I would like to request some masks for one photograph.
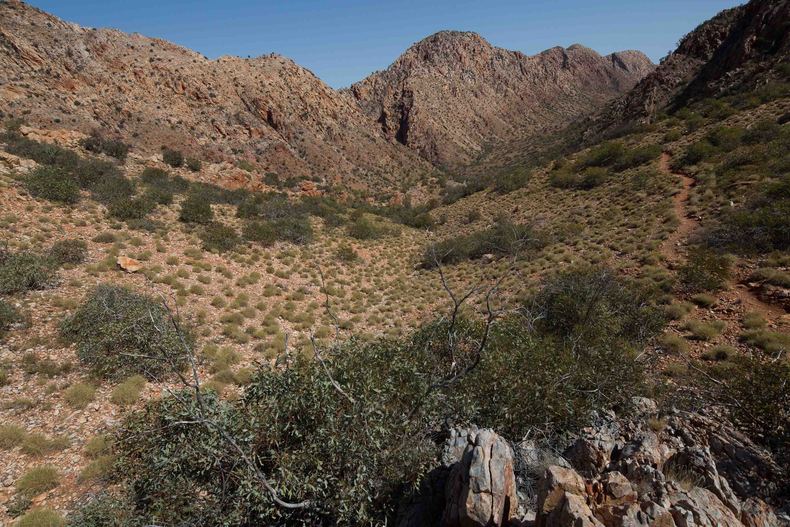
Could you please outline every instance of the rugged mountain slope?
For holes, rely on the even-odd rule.
[[[431,170],[430,166],[407,149],[385,139],[378,127],[361,112],[357,105],[287,58],[271,55],[251,59],[227,58],[212,60],[164,41],[103,29],[90,29],[67,23],[18,1],[0,2],[0,110],[36,125],[88,131],[96,127],[119,135],[137,147],[153,151],[167,144],[219,158],[236,158],[244,155],[259,162],[263,170],[296,177],[314,175],[356,184],[382,185]]]
[[[367,114],[378,121],[387,136],[412,148],[434,163],[451,166],[462,165],[474,161],[487,146],[509,140],[519,135],[565,124],[626,91],[653,69],[653,63],[639,51],[626,51],[605,56],[579,45],[552,48],[534,56],[494,47],[475,33],[443,31],[414,44],[387,69],[373,74],[348,90]]]
[[[595,131],[611,130],[635,121],[649,122],[659,110],[669,107],[679,107],[696,98],[726,93],[733,90],[749,90],[757,88],[772,76],[776,66],[787,62],[790,55],[790,0],[753,0],[746,5],[724,11],[700,25],[681,40],[677,49],[662,61],[658,67],[641,81],[626,95],[612,103],[593,119]]]

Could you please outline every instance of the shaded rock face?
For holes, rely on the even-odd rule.
[[[666,526],[689,527],[784,525],[769,504],[780,505],[783,499],[777,484],[785,480],[786,472],[774,462],[770,455],[722,420],[691,413],[680,412],[660,418],[649,405],[643,405],[635,417],[622,419],[610,414],[593,427],[585,429],[564,455],[574,468],[548,466],[539,483],[535,523],[538,527],[585,526]]]
[[[433,167],[407,148],[384,137],[378,125],[360,110],[356,103],[329,87],[309,71],[276,54],[247,59],[224,57],[214,60],[162,40],[111,30],[85,28],[65,22],[19,1],[0,2],[0,110],[19,117],[40,128],[57,128],[90,133],[94,128],[123,139],[141,153],[159,152],[162,145],[178,148],[213,161],[233,161],[241,157],[258,162],[261,172],[275,172],[284,178],[319,174],[332,182],[341,181],[351,186],[389,187],[407,177],[428,174]]]
[[[467,433],[467,443],[460,461],[453,466],[446,487],[446,504],[441,523],[443,527],[482,527],[508,525],[517,517],[518,502],[514,472],[513,451],[506,441],[489,429]]]
[[[386,136],[410,147],[435,164],[452,167],[471,163],[488,147],[549,127],[558,127],[599,107],[614,97],[623,94],[655,67],[645,55],[636,51],[625,51],[603,56],[583,46],[555,47],[533,56],[494,47],[474,32],[443,31],[427,38],[412,46],[387,69],[373,74],[350,87],[348,93],[371,119],[377,120]]]

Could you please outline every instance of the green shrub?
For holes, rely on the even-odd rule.
[[[202,167],[202,163],[200,159],[194,158],[187,158],[186,161],[186,166],[193,172],[200,172],[200,171]]]
[[[162,156],[163,162],[173,167],[179,167],[183,165],[184,161],[184,156],[180,151],[168,148],[163,148],[162,152]]]
[[[267,221],[248,221],[244,226],[242,232],[242,237],[246,240],[258,243],[264,246],[270,246],[274,244],[277,239],[277,234],[271,223]]]
[[[657,158],[661,155],[661,145],[643,145],[630,150],[626,150],[622,158],[614,163],[614,169],[620,171],[642,165],[651,161]]]
[[[64,393],[64,399],[69,406],[78,409],[85,409],[94,399],[96,390],[94,386],[83,383],[78,383],[68,387]]]
[[[550,185],[559,188],[589,190],[603,184],[607,178],[609,173],[605,168],[594,166],[584,168],[580,171],[576,171],[571,167],[563,168],[559,170],[551,172],[549,179]]]
[[[96,153],[102,153],[118,159],[122,161],[126,160],[130,146],[119,140],[109,139],[96,134],[93,134],[81,142],[82,146],[88,151]]]
[[[142,197],[119,199],[110,204],[108,211],[110,216],[122,220],[137,220],[145,218],[151,212],[155,209],[156,203],[147,196]]]
[[[716,297],[706,293],[697,293],[691,297],[692,302],[697,305],[701,307],[710,307],[714,305],[717,301]]]
[[[706,140],[720,151],[731,151],[738,147],[744,134],[744,130],[740,128],[720,126],[720,127],[715,128],[706,135]]]
[[[510,171],[500,175],[494,179],[494,190],[504,193],[511,192],[524,187],[527,185],[530,179],[530,173],[522,168]]]
[[[416,485],[439,454],[431,436],[445,422],[474,422],[497,429],[509,437],[521,437],[535,425],[562,431],[589,421],[592,411],[604,405],[623,403],[640,389],[641,373],[631,351],[620,345],[575,346],[548,336],[535,336],[527,320],[514,314],[494,326],[488,351],[478,360],[475,345],[483,334],[482,324],[462,319],[452,325],[446,320],[428,325],[409,338],[363,343],[355,340],[323,352],[323,361],[297,359],[289,368],[261,366],[239,401],[223,400],[208,388],[198,401],[192,391],[150,402],[145,410],[133,413],[124,424],[118,444],[119,471],[133,495],[142,522],[161,524],[240,524],[252,516],[262,525],[331,525],[392,524],[405,490]],[[293,502],[308,499],[322,506],[290,509],[274,505],[269,494],[259,490],[258,470],[275,482],[280,498]],[[439,383],[455,367],[474,366],[456,383]],[[257,461],[255,471],[240,461],[238,448]],[[199,413],[218,426],[190,425]],[[454,354],[447,354],[449,342],[458,343]],[[235,441],[232,447],[217,426]]]
[[[88,187],[91,193],[91,197],[95,200],[109,207],[111,205],[116,202],[131,199],[135,192],[135,187],[132,181],[120,174],[112,173],[103,176],[95,182],[90,184]]]
[[[0,300],[0,338],[2,338],[12,325],[21,319],[20,314],[15,307],[1,299]]]
[[[727,361],[733,358],[737,355],[737,349],[728,345],[718,345],[702,353],[702,359],[713,361]]]
[[[730,276],[730,262],[727,257],[704,248],[697,247],[690,251],[686,262],[679,270],[679,277],[685,291],[693,293],[717,291],[724,287]]]
[[[15,486],[18,493],[29,496],[35,496],[52,489],[58,486],[60,482],[60,477],[56,468],[52,466],[46,465],[32,468],[17,480]]]
[[[271,222],[272,227],[277,234],[277,239],[297,244],[307,244],[311,242],[313,237],[313,231],[308,217],[290,217],[277,220]]]
[[[32,196],[56,202],[68,204],[73,204],[77,202],[80,196],[78,184],[72,176],[59,168],[50,166],[43,166],[37,168],[28,175],[25,181],[27,190]]]
[[[52,283],[55,276],[55,268],[50,260],[32,253],[21,252],[5,255],[0,254],[0,294],[23,292],[29,290],[43,289]]]
[[[79,482],[86,482],[106,480],[113,470],[115,462],[115,457],[112,455],[101,455],[92,460],[80,473],[78,479]]]
[[[546,244],[543,236],[528,225],[516,225],[507,220],[500,219],[497,223],[490,228],[467,235],[450,238],[434,244],[430,244],[425,248],[421,262],[424,268],[433,268],[440,264],[451,264],[470,259],[476,259],[490,253],[496,256],[512,255],[522,251],[541,248]]]
[[[750,200],[745,206],[731,210],[724,214],[720,225],[709,230],[705,237],[708,244],[714,247],[721,247],[742,253],[759,253],[790,249],[790,174],[786,174],[779,179],[768,184],[758,196]]]
[[[772,450],[780,464],[790,462],[790,394],[787,387],[790,383],[790,363],[783,361],[766,362],[744,356],[736,358],[736,368],[729,368],[721,372],[712,368],[711,373],[722,382],[713,388],[718,392],[718,400],[730,409],[736,422],[749,436],[760,442]]]
[[[51,438],[39,433],[31,433],[25,435],[20,445],[23,453],[33,456],[41,456],[63,450],[69,446],[70,442],[67,436],[55,436]]]
[[[688,342],[683,338],[675,334],[669,333],[661,337],[660,342],[661,347],[665,349],[668,352],[675,355],[681,355],[685,356],[690,350]]]
[[[204,227],[198,234],[203,244],[204,249],[216,252],[225,252],[233,249],[240,241],[239,236],[233,228],[220,223],[212,222]]]
[[[56,511],[45,508],[34,508],[22,516],[17,523],[15,527],[64,527],[66,524],[64,518]]]
[[[180,221],[187,223],[208,224],[213,220],[213,212],[211,208],[210,203],[197,194],[190,194],[182,203],[179,218]]]
[[[339,247],[336,252],[337,258],[341,261],[349,263],[357,261],[359,258],[359,256],[352,246],[346,244]]]
[[[626,152],[626,148],[622,143],[616,142],[605,142],[589,150],[581,159],[578,163],[581,168],[588,167],[604,167],[611,166],[619,162],[624,156]]]
[[[355,219],[352,223],[348,225],[347,230],[349,236],[361,240],[379,239],[385,236],[389,233],[389,229],[384,225],[372,221],[369,217],[362,215]]]
[[[666,323],[665,314],[650,303],[650,294],[605,268],[586,267],[562,272],[547,282],[540,292],[526,302],[524,308],[536,321],[537,328],[558,337],[583,340],[589,343],[613,340],[620,340],[633,343],[643,343],[661,330]]]
[[[682,160],[683,165],[695,165],[711,157],[716,153],[716,149],[708,141],[703,140],[692,144],[688,147]]]
[[[145,524],[137,522],[134,516],[133,506],[128,502],[105,492],[95,495],[91,495],[87,501],[79,505],[75,511],[67,517],[67,527],[139,527]]]
[[[60,168],[68,173],[72,172],[80,163],[80,157],[75,152],[50,143],[40,143],[15,133],[9,133],[3,138],[6,143],[6,149],[8,152],[21,157],[32,159],[41,164]]]
[[[49,251],[49,258],[58,265],[69,264],[79,264],[84,262],[87,256],[87,245],[84,241],[75,239],[65,239],[55,242]]]
[[[147,296],[138,294],[121,287],[100,284],[87,298],[81,307],[61,324],[61,334],[67,341],[76,343],[79,358],[97,374],[108,378],[119,378],[140,374],[152,378],[169,372],[184,365],[184,348],[175,320],[161,302]],[[192,339],[188,331],[182,330],[185,341],[189,343]]]

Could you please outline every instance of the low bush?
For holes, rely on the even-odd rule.
[[[43,166],[35,169],[28,175],[25,181],[26,187],[29,193],[35,197],[66,204],[74,204],[79,200],[80,194],[80,189],[76,180],[69,174],[57,167],[47,166]]]
[[[121,220],[140,220],[144,218],[155,209],[156,203],[147,196],[138,197],[119,199],[110,204],[108,211],[111,217]]]
[[[522,168],[509,171],[500,175],[494,179],[493,189],[499,192],[506,193],[511,192],[524,187],[529,183],[530,177],[530,172],[525,169]]]
[[[16,293],[31,290],[43,289],[52,283],[55,277],[55,267],[50,259],[32,253],[24,252],[4,255],[0,253],[0,294]]]
[[[182,203],[179,218],[180,221],[187,223],[208,224],[213,220],[213,212],[210,203],[198,194],[189,194]]]
[[[32,497],[41,494],[58,486],[60,482],[60,477],[56,468],[52,466],[46,465],[33,468],[29,470],[17,480],[15,487],[17,492],[24,495]]]
[[[261,365],[239,400],[223,400],[210,388],[198,396],[190,390],[149,402],[145,409],[131,414],[122,427],[117,445],[118,467],[132,509],[143,524],[243,524],[251,518],[261,525],[380,525],[394,523],[401,500],[407,500],[438,455],[433,433],[444,430],[444,422],[471,422],[494,428],[508,437],[520,438],[535,425],[556,434],[590,421],[594,409],[623,403],[641,390],[641,371],[625,341],[571,342],[548,333],[535,334],[527,317],[513,313],[490,328],[488,346],[480,356],[476,347],[485,331],[482,323],[465,319],[430,323],[409,337],[397,340],[380,339],[367,343],[355,340],[322,352],[323,361],[297,358],[287,367]],[[273,482],[280,498],[293,503],[309,499],[314,506],[295,508],[278,507],[260,484],[261,474]],[[449,383],[447,378],[469,366],[468,373]],[[207,426],[192,425],[198,415],[214,424]],[[253,468],[240,461],[241,452],[256,463]]]
[[[0,298],[0,338],[2,338],[12,325],[21,319],[20,314],[16,308]]]
[[[54,510],[50,509],[37,507],[24,514],[17,522],[16,527],[63,527],[67,524],[61,514]]]
[[[365,215],[361,215],[346,227],[349,236],[359,240],[365,240],[378,239],[388,235],[390,231],[387,226],[378,222],[375,222]]]
[[[513,255],[522,251],[538,249],[546,245],[542,235],[530,226],[513,224],[508,220],[499,220],[490,228],[467,235],[460,236],[429,245],[425,248],[421,262],[424,268],[433,268],[441,264],[451,264],[470,259],[477,259],[487,254],[498,256]]]
[[[721,370],[711,369],[711,374],[721,382],[713,387],[720,402],[729,408],[732,413],[734,422],[750,436],[771,449],[780,465],[790,463],[790,404],[790,390],[786,389],[790,381],[790,364],[786,361],[776,361],[766,362],[745,356],[740,356],[734,361],[736,366]]]
[[[726,212],[721,219],[720,225],[708,230],[705,236],[706,243],[714,247],[724,248],[741,253],[760,253],[790,249],[790,174],[786,174],[777,180],[768,183],[759,195],[752,199],[744,206]]]
[[[96,153],[103,153],[124,162],[129,152],[130,146],[119,140],[107,138],[97,134],[93,134],[81,142],[82,146],[88,151]]]
[[[607,268],[588,267],[563,271],[549,280],[540,292],[526,302],[524,308],[536,322],[538,328],[557,337],[589,342],[598,342],[611,340],[641,343],[659,333],[666,323],[665,313],[651,303],[649,292],[622,278]]]
[[[184,156],[180,151],[165,147],[162,151],[162,158],[163,162],[169,165],[174,168],[182,166],[184,162]]]
[[[242,230],[242,237],[246,240],[258,243],[266,247],[274,244],[277,239],[277,234],[271,223],[267,221],[248,221],[244,226]]]
[[[179,333],[178,321],[161,302],[147,296],[138,294],[121,287],[100,284],[87,298],[80,308],[61,323],[61,335],[66,341],[76,343],[78,358],[95,373],[103,377],[121,378],[139,374],[152,378],[165,374],[183,366],[184,352],[182,336],[187,343],[192,341],[190,333],[184,328]]]
[[[730,261],[728,257],[701,247],[696,247],[690,251],[686,263],[679,269],[679,277],[684,290],[691,293],[718,291],[725,285],[730,276]]]
[[[725,327],[725,322],[717,320],[708,322],[697,320],[687,320],[681,327],[691,333],[691,338],[695,340],[707,341],[711,340],[720,334]]]
[[[79,264],[84,262],[87,256],[87,245],[84,241],[75,239],[66,239],[57,241],[53,244],[49,251],[49,258],[58,265],[71,264]]]
[[[296,244],[307,244],[311,242],[313,237],[313,231],[308,217],[289,217],[276,220],[271,222],[272,227],[277,234],[278,240],[286,241]]]
[[[0,449],[6,450],[11,449],[21,444],[27,435],[26,431],[21,427],[15,425],[5,424],[0,426]]]
[[[136,375],[126,379],[115,387],[112,392],[109,400],[114,404],[121,406],[127,406],[135,403],[139,398],[146,384],[146,378],[140,375]]]
[[[66,389],[64,393],[64,399],[69,406],[76,409],[84,409],[94,400],[96,388],[89,384],[81,383],[77,383]]]
[[[234,228],[216,222],[212,222],[204,227],[199,233],[204,249],[215,252],[225,252],[233,249],[241,241]]]
[[[559,188],[589,190],[602,184],[607,179],[609,172],[604,168],[595,166],[591,166],[578,171],[571,167],[566,167],[550,173],[549,180],[550,185]]]
[[[199,172],[202,168],[202,163],[200,159],[194,158],[186,158],[185,162],[187,167],[193,172]]]

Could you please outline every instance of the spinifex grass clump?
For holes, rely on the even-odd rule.
[[[123,378],[136,374],[140,374],[152,378],[171,372],[184,364],[184,344],[192,341],[189,331],[178,327],[179,321],[161,302],[152,297],[135,293],[125,288],[108,285],[99,285],[88,297],[82,306],[61,324],[61,334],[68,341],[76,343],[79,358],[97,374],[108,378]]]

